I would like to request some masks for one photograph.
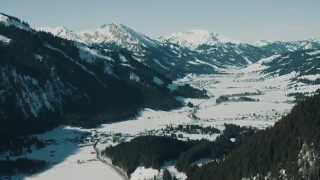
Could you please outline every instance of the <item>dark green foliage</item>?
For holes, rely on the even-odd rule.
[[[86,71],[96,71],[94,67],[87,66],[86,70],[76,63],[69,59],[79,60],[79,56],[78,49],[74,46],[73,42],[58,38],[46,33],[33,33],[10,27],[5,27],[0,24],[0,30],[1,34],[13,39],[9,46],[0,47],[0,51],[1,67],[6,69],[4,77],[13,78],[5,82],[5,78],[1,82],[10,84],[0,84],[0,87],[6,88],[0,108],[2,126],[0,128],[0,133],[2,136],[11,136],[28,134],[33,132],[37,132],[51,128],[61,123],[66,119],[70,122],[79,122],[80,126],[82,121],[93,123],[102,119],[107,120],[113,119],[118,114],[124,114],[132,116],[136,113],[138,109],[143,103],[142,92],[136,88],[122,81],[110,76],[94,76]],[[31,112],[22,112],[22,108],[29,108],[27,107],[20,107],[15,104],[20,100],[16,98],[25,90],[19,80],[14,80],[13,71],[22,76],[28,76],[39,81],[39,86],[31,90],[37,92],[39,87],[44,88],[46,83],[55,84],[62,82],[65,89],[54,89],[54,91],[63,90],[67,93],[63,97],[62,104],[54,108],[54,111],[42,110],[37,117],[31,115]],[[41,63],[35,58],[35,54],[41,54],[44,58]],[[64,55],[58,51],[51,49],[63,49]],[[101,117],[107,114],[111,117]],[[73,90],[72,96],[68,92]],[[123,109],[128,110],[123,113]],[[83,62],[83,66],[87,65]],[[25,83],[29,83],[25,79]],[[29,87],[33,87],[30,83]],[[56,70],[53,73],[52,69]]]
[[[180,154],[176,164],[177,169],[181,171],[187,171],[191,164],[197,160],[199,160],[205,158],[209,158],[211,155],[211,148],[214,146],[213,143],[209,142],[204,140],[198,143],[191,148],[184,152]]]
[[[217,138],[214,142],[210,142],[206,140],[199,141],[191,148],[184,152],[180,155],[177,161],[176,166],[180,171],[188,171],[191,167],[192,163],[198,160],[205,159],[210,159],[218,161],[222,161],[223,157],[239,146],[244,142],[246,138],[251,136],[255,133],[255,129],[248,128],[230,124],[225,124],[225,129],[221,135],[217,137]],[[233,138],[233,141],[230,139]]]
[[[276,123],[274,127],[259,131],[247,140],[240,146],[226,156],[224,161],[219,163],[213,162],[201,168],[195,167],[189,171],[188,175],[189,179],[204,180],[214,179],[225,180],[235,180],[240,179],[243,177],[251,177],[259,174],[265,176],[269,171],[273,177],[277,177],[280,169],[285,169],[289,177],[296,179],[303,179],[298,172],[298,154],[300,151],[303,143],[314,144],[315,151],[319,151],[320,127],[320,95],[318,95],[308,98],[296,105],[288,115]],[[319,173],[310,174],[308,175],[310,179],[318,179],[320,170]],[[319,165],[315,170],[320,169]]]
[[[260,101],[257,99],[255,99],[247,96],[253,96],[260,95],[263,93],[260,91],[256,91],[258,92],[248,92],[236,94],[224,95],[221,96],[216,99],[216,103],[219,104],[221,103],[230,101],[235,102],[244,101],[251,102]]]
[[[1,138],[0,150],[0,154],[3,152],[10,152],[10,155],[21,155],[23,152],[28,151],[30,152],[31,151],[31,147],[33,146],[37,148],[41,148],[45,146],[48,142],[43,142],[45,141],[40,140],[36,137],[18,137],[14,139],[7,139]]]
[[[166,161],[172,160],[177,158],[181,152],[185,151],[191,147],[193,143],[181,141],[169,137],[147,136],[142,136],[136,138],[129,142],[122,143],[116,146],[107,148],[103,151],[103,155],[110,157],[112,159],[112,163],[122,168],[129,174],[131,173],[139,166],[158,168]]]
[[[33,174],[45,169],[48,165],[47,162],[38,160],[27,159],[23,158],[20,158],[16,160],[0,160],[0,178],[6,176],[10,176],[18,173],[21,174]]]
[[[240,97],[239,96],[238,101],[244,101],[251,102],[260,101],[258,99],[250,98],[251,97],[247,97],[243,96],[245,97]]]
[[[220,96],[220,97],[216,99],[216,103],[219,104],[223,102],[229,101],[229,97],[225,96]]]
[[[184,132],[190,134],[206,134],[211,135],[220,133],[220,130],[216,128],[211,126],[203,127],[199,125],[195,125],[191,124],[192,125],[179,125],[176,127],[171,126],[167,126],[163,131],[167,132],[168,133],[173,133]]]
[[[110,157],[113,163],[114,164],[124,169],[129,174],[135,170],[139,166],[151,167],[159,169],[165,161],[173,160],[177,160],[176,167],[182,171],[188,171],[192,166],[195,161],[207,158],[217,160],[221,159],[242,143],[246,137],[250,136],[256,131],[254,129],[232,125],[226,125],[226,129],[224,130],[223,134],[218,137],[215,142],[210,142],[206,140],[196,141],[181,141],[171,137],[149,136],[144,136],[138,137],[129,142],[123,143],[116,146],[107,148],[103,153],[103,155]],[[195,125],[181,126],[174,130],[185,131],[191,134],[193,130],[199,130],[199,128]],[[200,130],[213,134],[219,132],[215,128],[208,127]],[[235,141],[231,141],[231,137],[235,139]]]
[[[174,93],[174,95],[183,97],[198,98],[208,98],[208,96],[206,90],[201,90],[195,89],[189,85],[187,84],[183,86],[179,86],[177,90]]]

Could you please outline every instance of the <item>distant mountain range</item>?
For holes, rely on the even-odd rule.
[[[79,126],[93,126],[106,122],[122,120],[137,114],[141,108],[149,108],[167,110],[183,105],[176,97],[206,97],[205,92],[193,88],[189,86],[175,86],[170,79],[138,60],[128,49],[121,47],[106,47],[102,48],[60,38],[48,33],[33,30],[29,25],[16,18],[0,13],[0,57],[1,61],[0,72],[0,111],[1,119],[0,136],[2,141],[6,141],[15,136],[42,131],[62,123],[72,124]]]
[[[96,125],[103,122],[123,119],[135,115],[142,108],[162,109],[166,110],[181,106],[181,102],[175,97],[205,97],[205,92],[193,88],[189,86],[176,86],[172,81],[190,74],[198,74],[219,73],[227,67],[244,67],[253,63],[262,63],[268,67],[263,70],[264,73],[283,75],[287,73],[298,72],[302,75],[313,75],[319,73],[319,58],[320,40],[314,39],[291,42],[266,42],[254,44],[235,42],[215,33],[198,30],[179,33],[157,39],[151,38],[124,25],[118,24],[103,25],[96,29],[78,33],[63,27],[53,28],[41,28],[33,29],[26,23],[14,17],[4,14],[0,14],[0,112],[2,125],[0,131],[3,136],[13,136],[35,132],[47,129],[61,123],[66,123],[78,125]],[[271,62],[262,62],[261,60],[272,56],[276,57]]]
[[[283,54],[301,50],[316,49],[320,49],[320,39],[311,39],[288,42],[276,41],[262,41],[250,44],[234,41],[217,33],[213,33],[203,30],[192,30],[184,32],[175,33],[166,37],[162,37],[155,39],[149,37],[142,33],[137,32],[125,25],[111,23],[113,24],[104,25],[94,30],[88,30],[77,33],[64,27],[52,28],[40,28],[37,30],[49,32],[56,36],[101,48],[110,47],[112,43],[114,46],[124,48],[133,53],[136,59],[165,74],[170,78],[178,78],[190,73],[201,74],[212,73],[216,73],[229,66],[245,66],[249,64],[254,63],[263,58],[266,58],[276,54]]]

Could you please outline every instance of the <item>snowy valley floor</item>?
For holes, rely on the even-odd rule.
[[[49,161],[52,165],[49,169],[41,173],[31,176],[18,176],[14,179],[41,180],[66,180],[73,179],[82,180],[93,179],[98,180],[107,179],[118,180],[125,179],[117,171],[101,162],[97,159],[93,144],[98,141],[97,148],[101,149],[124,141],[128,141],[133,138],[142,135],[169,135],[172,133],[162,130],[168,126],[174,127],[178,125],[199,125],[203,127],[211,126],[223,130],[225,123],[230,124],[236,124],[242,126],[250,126],[262,129],[271,126],[285,114],[289,112],[293,105],[294,98],[287,95],[298,90],[290,88],[290,79],[295,75],[289,75],[278,77],[266,77],[258,72],[250,70],[250,67],[243,69],[228,69],[224,73],[216,75],[189,76],[176,82],[177,83],[187,83],[199,88],[205,88],[210,94],[210,99],[187,99],[184,101],[193,103],[194,107],[186,107],[168,112],[145,109],[138,118],[121,122],[103,125],[99,128],[95,129],[82,129],[66,127],[61,127],[54,130],[37,136],[43,139],[52,139],[56,142],[41,149],[35,149],[30,153],[22,156],[37,159],[41,159]],[[160,173],[158,170],[148,169],[141,167],[134,172],[131,177],[132,180],[142,179],[148,177],[152,178]],[[180,134],[179,139],[200,139],[205,138],[213,141],[219,134],[211,135],[198,133],[194,134],[190,134],[186,132],[174,132]],[[180,179],[186,179],[185,175],[176,171],[174,167],[174,163],[169,163],[165,166]],[[228,97],[228,100],[221,98],[221,96]],[[248,97],[249,99],[242,99],[239,97]],[[307,89],[305,86],[300,89]],[[218,104],[219,98],[222,99]]]

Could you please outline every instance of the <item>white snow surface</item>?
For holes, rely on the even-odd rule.
[[[170,174],[174,176],[179,180],[186,180],[187,178],[187,177],[184,173],[180,172],[175,168],[174,163],[175,162],[166,162],[165,165],[160,168],[160,170],[155,169],[151,168],[146,168],[141,166],[136,169],[131,175],[131,176],[130,180],[154,180],[154,178],[158,179],[162,179],[163,175],[163,172],[166,168],[170,173]]]
[[[70,30],[65,27],[43,27],[35,28],[39,31],[43,31],[48,32],[56,36],[66,39],[76,41],[82,43],[88,44],[90,45],[100,43],[114,43],[118,45],[133,51],[135,55],[139,55],[144,52],[143,47],[154,47],[158,45],[158,41],[150,38],[142,33],[136,31],[122,24],[112,23],[103,25],[98,28],[91,30],[85,30],[78,32]]]
[[[233,41],[228,38],[221,35],[217,33],[211,33],[205,30],[195,29],[197,30],[190,30],[188,31],[175,33],[166,37],[159,38],[163,41],[167,41],[178,44],[178,45],[194,49],[201,45],[205,44],[210,45],[214,45],[218,43],[228,43],[226,42],[238,43],[235,41]]]
[[[53,136],[58,139],[58,143],[47,147],[41,150],[35,150],[26,156],[31,158],[46,159],[50,162],[56,162],[58,157],[63,157],[50,169],[30,178],[31,179],[53,179],[74,178],[71,172],[77,172],[75,174],[77,179],[85,179],[89,177],[96,179],[106,179],[120,180],[122,177],[115,172],[109,167],[95,160],[95,156],[92,150],[93,143],[98,140],[97,148],[101,150],[108,146],[117,144],[125,141],[129,141],[138,136],[150,134],[150,131],[156,132],[156,135],[170,135],[168,134],[162,134],[160,130],[168,126],[187,125],[200,125],[204,127],[210,126],[223,130],[226,122],[228,124],[236,124],[242,126],[249,126],[263,129],[271,126],[283,116],[290,111],[294,104],[293,97],[287,96],[290,92],[303,91],[314,92],[318,87],[312,87],[302,84],[297,88],[290,85],[292,79],[298,76],[294,73],[283,76],[269,76],[262,73],[254,67],[266,60],[263,60],[244,69],[238,69],[234,68],[226,69],[223,74],[207,75],[190,75],[173,83],[178,86],[187,83],[192,86],[207,90],[210,96],[210,99],[184,99],[184,101],[193,103],[196,108],[186,107],[169,111],[159,111],[148,109],[144,109],[139,116],[130,120],[126,121],[105,124],[100,127],[93,130],[73,130],[62,128],[40,135],[49,139]],[[161,175],[161,171],[140,167],[133,174],[132,179],[139,180],[147,179],[157,174]],[[87,142],[88,147],[80,147],[79,143],[69,140],[80,132],[91,131],[93,139]],[[230,101],[219,103],[215,102],[220,96],[247,97],[257,99],[260,101],[248,102],[239,101],[237,102]],[[200,139],[204,138],[213,141],[219,135],[197,134],[189,134],[182,131],[183,137],[181,140],[190,139]],[[174,168],[174,163],[161,168],[167,168],[171,173],[174,172],[178,178],[182,180],[187,178],[184,174],[179,172]],[[55,157],[50,156],[51,149],[55,151]],[[115,137],[119,137],[119,141],[114,141]],[[78,163],[79,160],[85,163]]]
[[[77,143],[78,139],[85,133],[89,131],[83,129],[67,127],[60,127],[53,130],[43,134],[37,135],[38,138],[45,140],[53,140],[56,142],[49,145],[42,149],[33,148],[32,153],[26,153],[23,157],[29,158],[49,161],[51,163],[51,167],[47,170],[43,172],[30,176],[26,175],[22,175],[16,176],[12,179],[22,180],[20,179],[31,180],[68,180],[72,179],[83,180],[93,179],[98,180],[110,179],[115,180],[122,180],[122,177],[115,172],[112,168],[110,168],[101,162],[97,160],[95,152],[92,145],[88,144],[81,146],[81,144]]]
[[[11,39],[5,36],[0,34],[0,42],[1,42],[7,45],[11,42]]]
[[[155,40],[150,39],[150,38],[143,34],[135,31],[132,29],[124,25],[120,24],[113,23],[111,24],[103,25],[100,27],[94,30],[86,30],[79,33],[80,39],[85,42],[89,44],[102,43],[115,43],[130,49],[139,49],[139,46],[156,46]]]
[[[158,176],[159,172],[159,170],[155,169],[142,167],[138,167],[131,175],[131,176],[130,180],[153,180],[154,178],[154,177]]]
[[[68,29],[68,28],[61,26],[57,26],[59,27],[42,27],[36,28],[37,31],[41,31],[50,33],[54,35],[68,40],[79,41],[81,42],[81,38],[80,37],[77,33],[73,31]]]
[[[122,180],[121,176],[104,164],[96,159],[96,155],[91,153],[95,152],[94,151],[91,146],[87,146],[89,147],[84,147],[80,149],[74,154],[70,156],[61,163],[55,166],[44,173],[40,173],[40,174],[24,178],[27,180],[52,180],[56,179],[63,180],[68,180],[72,179],[81,180],[89,180],[87,179],[102,180],[108,179],[117,180]]]

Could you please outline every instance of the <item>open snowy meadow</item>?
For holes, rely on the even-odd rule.
[[[172,132],[163,131],[167,126],[174,127],[181,125],[198,125],[202,127],[214,127],[220,130],[224,130],[224,124],[236,124],[242,126],[249,126],[261,129],[271,126],[284,115],[290,111],[294,104],[294,98],[287,95],[291,92],[298,91],[297,88],[293,89],[290,85],[291,79],[296,76],[293,74],[273,77],[262,74],[259,70],[262,66],[258,63],[250,65],[244,69],[229,68],[216,75],[204,75],[198,76],[190,75],[175,82],[178,84],[189,84],[195,87],[207,90],[210,98],[206,99],[184,99],[185,103],[191,102],[193,106],[188,106],[168,112],[164,111],[157,111],[150,109],[143,110],[137,118],[126,121],[118,122],[109,124],[105,124],[95,129],[83,129],[68,127],[60,127],[44,134],[37,135],[40,139],[53,140],[53,143],[41,149],[35,149],[30,153],[26,153],[21,157],[26,157],[48,161],[52,164],[48,169],[36,175],[24,177],[23,175],[14,177],[18,179],[22,177],[28,180],[57,179],[64,180],[71,179],[86,180],[92,178],[96,180],[109,179],[116,180],[127,179],[111,166],[99,161],[93,145],[96,144],[97,149],[101,150],[108,146],[131,140],[135,137],[143,135],[155,135],[170,136]],[[143,167],[139,167],[131,175],[130,180],[149,179],[160,176],[164,172],[157,170]],[[183,140],[194,139],[204,139],[213,140],[220,134],[215,134],[211,135],[199,133],[173,132],[179,134],[178,138]],[[187,178],[184,174],[177,171],[174,166],[174,161],[164,167],[181,180]],[[301,85],[300,89],[310,91],[314,88]],[[199,162],[200,165],[207,162]]]

